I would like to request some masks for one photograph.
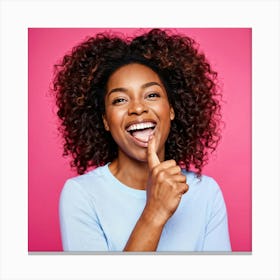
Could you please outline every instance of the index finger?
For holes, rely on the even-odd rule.
[[[156,151],[156,147],[155,138],[152,134],[149,139],[147,153],[147,157],[149,168],[152,169],[156,166],[160,164],[160,161],[158,157]]]

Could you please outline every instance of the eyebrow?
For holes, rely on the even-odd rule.
[[[156,85],[162,88],[162,85],[160,83],[156,82],[150,82],[143,84],[141,87],[141,89],[145,89],[152,86]],[[127,88],[119,87],[120,88],[115,88],[109,91],[108,94],[109,95],[114,92],[124,92],[124,93],[128,92],[128,89]]]

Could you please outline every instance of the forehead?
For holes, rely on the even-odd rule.
[[[145,83],[152,82],[157,82],[161,84],[160,78],[159,77],[157,73],[147,66],[140,64],[136,63],[132,63],[121,67],[118,69],[109,77],[107,87],[110,88],[112,87],[127,86],[127,87],[132,86],[141,85]]]

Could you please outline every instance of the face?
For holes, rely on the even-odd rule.
[[[158,75],[148,67],[140,64],[133,63],[128,65],[123,66],[114,72],[108,80],[105,99],[105,114],[103,118],[105,129],[110,132],[112,136],[119,148],[119,156],[125,156],[138,161],[147,162],[147,149],[149,137],[152,133],[155,136],[157,152],[160,159],[164,160],[164,145],[169,134],[171,122],[174,118],[174,111],[169,103],[166,91]]]

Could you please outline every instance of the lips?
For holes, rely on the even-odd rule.
[[[144,121],[142,122],[133,123],[127,126],[126,130],[137,142],[135,143],[139,144],[139,142],[144,143],[146,144],[144,145],[146,148],[150,135],[153,134],[156,126],[156,123],[153,121]]]

